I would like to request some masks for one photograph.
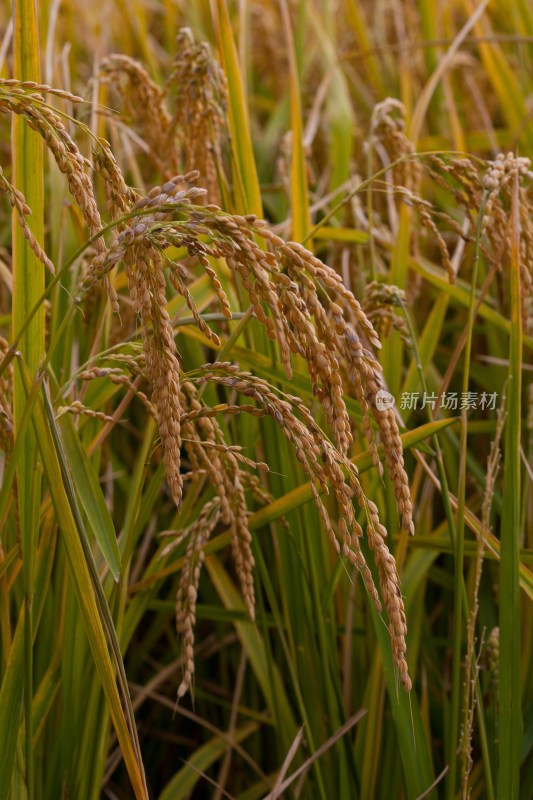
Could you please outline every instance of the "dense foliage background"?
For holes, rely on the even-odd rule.
[[[16,0],[0,12],[0,799],[187,798],[533,798],[533,782],[533,391],[533,227],[531,207],[533,9],[529,3],[327,0],[204,1]]]

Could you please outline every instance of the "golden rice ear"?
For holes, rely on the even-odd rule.
[[[410,349],[412,345],[408,326],[405,317],[395,312],[395,308],[406,304],[406,292],[388,284],[371,281],[365,288],[363,304],[363,310],[375,328],[381,339],[386,338],[392,330],[396,330],[400,335],[405,346]]]
[[[183,485],[180,466],[181,462],[181,417],[179,364],[173,336],[173,330],[166,307],[165,282],[162,257],[158,250],[147,244],[128,248],[124,256],[124,262],[129,284],[141,322],[147,375],[152,386],[151,401],[155,408],[162,443],[168,485],[177,507],[181,504]]]
[[[121,171],[107,141],[100,138],[93,148],[93,164],[96,174],[104,180],[108,200],[107,209],[113,219],[131,210],[140,199],[140,195],[126,184]]]
[[[408,139],[405,133],[405,108],[401,102],[395,98],[388,98],[375,105],[372,113],[368,146],[379,152],[379,147],[383,148],[389,163],[399,161],[393,168],[393,181],[395,185],[404,188],[408,193],[418,194],[420,180],[422,176],[422,167],[417,159],[409,159],[401,160],[406,156],[413,154],[415,150],[413,143]]]
[[[175,138],[179,143],[185,170],[199,170],[198,184],[207,190],[206,202],[220,203],[219,176],[223,175],[222,152],[224,142],[228,140],[227,101],[227,89],[226,76],[207,43],[195,41],[190,28],[182,28],[177,36],[175,57],[172,70],[166,82],[166,92],[174,107],[171,122],[171,129]]]
[[[194,643],[196,616],[196,605],[200,576],[205,556],[204,551],[205,545],[220,519],[221,514],[219,498],[215,498],[204,506],[197,520],[165,548],[162,555],[172,551],[183,539],[188,539],[176,598],[176,630],[181,638],[183,651],[182,657],[183,669],[182,679],[177,691],[178,700],[192,689],[194,676]]]
[[[110,84],[118,93],[122,101],[124,117],[138,132],[146,147],[152,170],[154,166],[165,179],[179,172],[179,152],[169,112],[167,108],[164,90],[152,79],[143,65],[138,61],[128,56],[118,54],[114,54],[102,60],[100,67],[101,78]]]
[[[501,263],[505,263],[512,250],[512,244],[508,229],[508,208],[511,202],[512,183],[516,179],[518,183],[518,213],[520,228],[520,266],[522,326],[525,333],[530,333],[533,329],[533,228],[528,200],[528,190],[525,186],[533,181],[533,172],[530,158],[516,156],[513,152],[498,154],[494,161],[488,163],[488,168],[483,181],[485,196],[484,212],[482,224],[482,235],[488,238],[495,253],[499,252],[497,257]]]
[[[0,101],[0,108],[24,117],[29,127],[39,133],[48,149],[54,158],[60,171],[66,176],[70,193],[79,207],[90,234],[95,239],[93,246],[97,253],[96,263],[103,263],[105,244],[104,240],[99,234],[103,226],[90,176],[91,162],[82,155],[77,145],[68,132],[59,114],[30,91],[24,91],[24,84],[17,81],[9,81],[4,87]],[[18,213],[20,223],[33,250],[48,268],[53,271],[51,263],[34,239],[24,220],[28,212],[22,197],[17,193],[10,192],[4,179],[2,188],[8,191],[11,200]],[[118,311],[117,296],[106,275],[102,278],[113,310]],[[124,182],[116,164],[114,169],[109,173],[109,181],[117,181],[116,193],[123,191]]]
[[[195,383],[213,382],[255,399],[277,423],[293,446],[300,465],[309,478],[311,491],[323,525],[337,553],[359,570],[367,590],[379,612],[382,608],[380,597],[360,547],[359,540],[363,532],[355,517],[353,499],[364,509],[367,519],[367,537],[378,571],[381,594],[389,619],[389,633],[391,637],[393,656],[402,686],[409,691],[411,683],[405,658],[406,648],[406,620],[400,582],[394,559],[385,543],[387,533],[379,518],[377,508],[364,494],[356,472],[348,459],[342,457],[321,431],[304,403],[295,396],[286,395],[250,373],[237,372],[233,365],[215,363],[198,370],[200,374]],[[332,492],[339,506],[339,531],[342,547],[331,519],[321,499],[320,492]],[[241,583],[252,573],[244,565],[242,558],[236,552],[235,556]],[[412,523],[409,506],[402,509],[405,524]]]
[[[249,618],[254,617],[253,557],[239,464],[256,464],[225,442],[215,416],[204,412],[194,386],[210,381],[250,398],[281,427],[310,483],[318,512],[334,549],[342,553],[336,530],[319,494],[333,491],[343,521],[341,538],[345,557],[360,570],[366,586],[380,609],[380,600],[359,545],[360,528],[353,507],[354,497],[365,512],[385,605],[390,615],[394,655],[402,683],[407,687],[402,620],[403,608],[398,578],[388,554],[375,506],[368,500],[348,457],[354,437],[344,398],[345,387],[351,388],[363,411],[363,426],[377,470],[383,471],[373,427],[378,430],[404,529],[413,532],[413,514],[400,437],[393,409],[380,406],[377,399],[384,386],[381,369],[371,349],[381,346],[376,332],[364,309],[335,272],[299,243],[285,242],[254,217],[225,214],[213,205],[203,207],[193,204],[201,189],[189,185],[197,173],[176,177],[153,189],[134,206],[140,212],[127,221],[106,251],[97,256],[83,292],[123,259],[133,306],[140,319],[146,374],[152,386],[151,402],[157,419],[169,488],[178,508],[184,491],[180,449],[184,446],[193,469],[208,475],[220,500],[221,520],[229,527],[234,561]],[[334,445],[318,425],[300,398],[277,392],[266,381],[222,363],[205,367],[182,386],[179,359],[166,306],[166,269],[175,288],[184,298],[200,331],[213,341],[219,340],[198,312],[188,288],[186,269],[165,254],[170,247],[183,247],[204,269],[221,297],[215,266],[220,257],[239,279],[249,299],[252,314],[271,339],[276,340],[287,375],[291,374],[291,353],[297,353],[307,366],[315,396],[323,408]],[[266,249],[257,246],[256,233],[266,242]],[[228,299],[222,294],[224,306],[230,314]]]

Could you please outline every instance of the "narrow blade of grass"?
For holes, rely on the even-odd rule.
[[[521,312],[519,208],[518,174],[515,174],[512,198],[511,223],[511,236],[512,242],[510,272],[510,289],[511,327],[505,444],[503,502],[501,531],[500,588],[500,663],[499,698],[499,770],[498,787],[499,797],[517,800],[519,796],[519,786],[522,732],[521,687],[520,682],[520,643],[521,639],[519,574],[520,560],[520,487],[521,483],[520,460],[521,419],[522,353],[522,325]]]
[[[26,726],[25,758],[26,786],[29,800],[33,800],[34,794],[32,724],[33,670],[33,642],[31,612],[33,584],[34,557],[37,544],[40,500],[40,471],[36,464],[37,449],[33,432],[29,427],[19,457],[17,475],[17,485],[23,565],[26,622],[25,626],[24,691]],[[14,114],[12,129],[13,184],[23,194],[32,213],[32,233],[42,246],[44,238],[44,201],[43,144],[38,134],[30,128],[23,117]],[[32,251],[14,211],[12,216],[13,240],[13,302],[12,325],[14,338],[24,323],[30,311],[44,291],[44,266]],[[40,52],[36,2],[32,0],[14,0],[14,77],[23,81],[40,81]],[[45,311],[44,304],[29,325],[20,345],[31,374],[35,373],[45,350]],[[14,422],[17,435],[26,402],[24,389],[17,374],[14,385]]]
[[[298,71],[290,17],[286,0],[280,0],[280,5],[285,31],[289,62],[289,75],[292,143],[290,183],[291,187],[292,238],[297,241],[304,241],[309,231],[310,225],[307,179],[305,155],[303,145],[303,135],[302,114]]]
[[[39,397],[36,402],[33,418],[33,424],[58,522],[62,535],[80,608],[83,616],[96,667],[109,705],[109,709],[137,800],[147,800],[148,794],[146,788],[142,766],[122,706],[115,678],[115,667],[120,666],[115,659],[122,657],[114,651],[115,664],[111,661],[101,618],[101,609],[95,597],[95,575],[92,576],[80,538],[85,535],[79,528],[79,511],[75,513],[72,494],[67,493],[64,482],[65,474],[60,462],[56,445],[49,426],[50,422],[46,415],[43,400]],[[30,392],[30,376],[25,363],[19,361],[25,389]]]
[[[90,461],[80,441],[70,415],[66,414],[61,417],[59,423],[63,442],[77,493],[99,546],[115,580],[118,580],[120,573],[120,555],[114,525],[97,477]]]
[[[0,694],[0,797],[7,799],[10,795],[10,790],[17,745],[17,731],[21,714],[24,684],[24,649],[26,613],[22,608],[18,621],[12,644],[7,668],[4,674]]]
[[[431,786],[434,778],[426,739],[416,696],[412,693],[408,694],[398,688],[397,676],[392,659],[389,636],[386,625],[376,611],[371,607],[372,618],[382,660],[385,679],[390,700],[391,713],[396,728],[398,744],[400,751],[409,800],[415,800]],[[427,798],[436,798],[435,792],[427,794]]]
[[[286,693],[281,674],[275,665],[269,663],[266,657],[265,645],[257,628],[253,623],[235,621],[235,627],[270,710],[275,714],[276,708],[280,710],[281,718],[277,721],[283,729],[285,737],[289,739],[296,735],[297,725],[292,713],[290,701]],[[233,609],[244,610],[244,605],[239,593],[222,564],[216,556],[210,555],[206,560],[205,565],[211,579],[225,607]]]
[[[232,143],[234,181],[242,196],[237,204],[240,213],[253,213],[262,217],[262,202],[252,143],[247,105],[239,63],[238,54],[233,35],[227,6],[225,0],[213,0],[212,11],[222,65],[227,77],[229,98],[228,111]]]

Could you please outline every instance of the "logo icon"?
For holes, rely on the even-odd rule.
[[[395,398],[390,393],[383,389],[380,389],[376,394],[376,398],[375,402],[377,410],[383,411],[393,407],[395,404]]]

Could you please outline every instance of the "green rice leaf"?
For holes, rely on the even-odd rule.
[[[78,600],[82,613],[96,668],[106,696],[114,726],[137,800],[147,800],[147,793],[140,755],[132,740],[132,729],[125,716],[117,686],[115,675],[117,652],[113,663],[109,653],[101,617],[102,609],[97,602],[97,588],[94,582],[99,580],[94,565],[91,571],[87,562],[88,550],[83,548],[82,540],[85,535],[80,528],[81,521],[72,492],[66,491],[66,460],[63,454],[63,464],[60,463],[57,446],[49,426],[53,418],[53,413],[47,419],[43,400],[38,398],[35,405],[33,423],[45,473],[47,477],[53,504],[65,547]],[[23,361],[18,361],[26,392],[30,393],[31,381],[28,370]]]
[[[92,531],[115,580],[118,581],[120,574],[120,555],[114,525],[96,474],[76,431],[73,421],[68,414],[64,414],[59,420],[62,441],[68,461],[77,495],[87,516],[89,526]]]
[[[8,664],[4,674],[0,691],[0,797],[7,798],[9,797],[17,746],[17,735],[19,723],[21,717],[24,681],[24,662],[25,612],[22,606],[11,648]]]

